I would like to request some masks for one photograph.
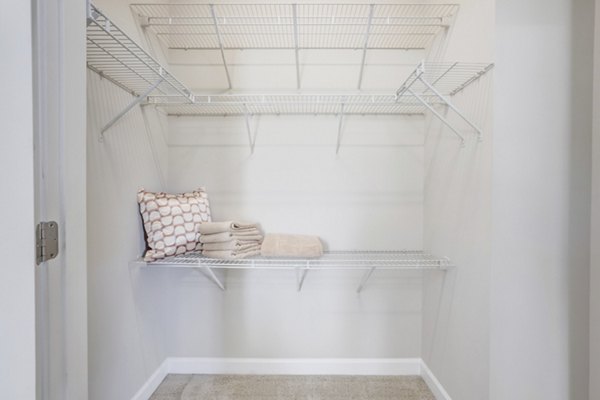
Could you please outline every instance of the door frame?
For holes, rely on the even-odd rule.
[[[35,127],[33,136],[35,151],[34,172],[36,224],[43,220],[56,220],[59,225],[59,256],[37,267],[37,388],[37,400],[86,400],[88,396],[87,290],[86,159],[86,28],[87,4],[85,0],[70,1],[60,0],[35,0],[31,2],[33,9],[32,42],[33,64],[33,95]]]

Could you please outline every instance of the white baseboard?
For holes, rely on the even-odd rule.
[[[418,375],[422,377],[438,400],[452,400],[428,367],[420,358],[402,359],[270,359],[238,358],[167,358],[131,400],[147,400],[168,374],[236,374],[259,375],[378,375],[396,376]]]
[[[187,374],[238,374],[261,375],[420,375],[421,360],[417,358],[413,359],[264,359],[242,358],[167,358],[170,373]]]
[[[164,379],[170,372],[168,368],[168,360],[165,360],[150,377],[142,387],[138,391],[132,398],[132,400],[148,400]]]
[[[421,376],[437,400],[451,400],[450,395],[446,391],[430,369],[428,367],[425,362],[421,360]]]

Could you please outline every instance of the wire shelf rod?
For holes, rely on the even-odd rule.
[[[367,25],[365,35],[365,40],[363,50],[359,75],[358,86],[359,91],[362,86],[362,84],[364,69],[368,47],[369,39],[371,32],[372,28],[373,14],[375,5],[371,3]]]

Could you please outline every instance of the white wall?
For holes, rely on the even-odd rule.
[[[430,272],[425,276],[423,290],[423,329],[422,358],[453,399],[468,400],[486,399],[489,391],[489,304],[491,229],[491,153],[493,138],[491,101],[493,77],[492,72],[451,99],[463,112],[483,130],[482,141],[478,143],[476,133],[451,111],[447,112],[448,119],[459,129],[466,139],[465,147],[461,148],[458,138],[437,120],[433,119],[426,134],[425,152],[424,217],[424,248],[436,254],[449,257],[458,267],[443,274]],[[463,4],[445,56],[446,60],[493,62],[494,11],[495,1],[471,1]]]
[[[491,149],[492,145],[491,112],[491,88],[492,78],[491,73],[452,100],[483,129],[482,141],[478,142],[474,131],[464,130],[467,142],[464,148],[460,148],[460,143],[453,133],[434,120],[427,134],[426,148],[426,163],[424,241],[425,249],[439,255],[450,257],[457,267],[445,273],[428,273],[424,281],[423,298],[423,334],[422,357],[453,399],[474,400],[487,398],[489,387],[489,280],[491,236]],[[449,120],[457,126],[464,126],[464,122],[449,113]]]
[[[166,357],[160,328],[162,315],[168,313],[164,308],[161,295],[164,291],[160,277],[137,274],[138,270],[129,268],[129,262],[139,257],[144,248],[141,223],[137,208],[136,193],[141,186],[151,190],[162,190],[161,175],[166,173],[166,166],[160,162],[164,146],[160,125],[155,111],[135,109],[105,133],[103,142],[99,141],[100,128],[126,105],[132,99],[130,95],[93,72],[88,71],[88,227],[89,341],[90,399],[130,399]]]
[[[593,1],[556,1],[505,1],[497,3],[497,22],[496,37],[497,61],[494,103],[493,235],[491,289],[491,328],[490,399],[588,399],[588,311],[590,190],[592,98],[593,32]]]
[[[251,156],[243,118],[169,117],[169,190],[182,191],[198,186],[207,186],[215,220],[236,219],[259,221],[265,231],[316,234],[322,238],[327,248],[334,250],[373,249],[422,249],[424,125],[423,118],[350,116],[345,119],[340,155],[335,154],[338,119],[334,116],[260,116],[251,121],[257,135],[255,153]],[[358,297],[355,292],[360,273],[310,273],[302,293],[294,292],[294,275],[282,273],[227,273],[227,293],[206,292],[205,278],[181,272],[173,275],[172,308],[180,311],[169,316],[171,354],[181,356],[261,357],[361,357],[370,358],[414,357],[420,355],[421,333],[421,276],[412,274],[376,274],[368,288]],[[238,91],[296,90],[294,52],[252,51],[227,51],[226,55],[234,88]],[[301,51],[301,87],[306,90],[355,90],[358,81],[361,51]],[[218,52],[168,51],[171,69],[185,83],[199,91],[225,89],[227,85]],[[402,52],[368,52],[363,89],[393,91],[426,54],[422,51]]]
[[[163,190],[168,172],[166,141],[166,120],[152,108],[135,108],[105,133],[103,142],[99,142],[100,128],[134,99],[130,95],[88,70],[88,127],[87,131],[88,149],[88,222],[89,350],[89,398],[93,400],[116,399],[130,399],[146,381],[167,356],[163,334],[164,316],[170,313],[162,294],[167,291],[162,274],[141,274],[137,268],[130,268],[129,262],[138,258],[144,250],[142,227],[137,209],[136,192],[141,187],[151,190]],[[139,43],[146,43],[140,37],[127,3],[112,1],[95,1],[96,5]]]
[[[420,249],[422,245],[423,121],[421,117],[406,118],[388,117],[373,118],[351,117],[347,119],[342,149],[337,157],[335,151],[338,120],[334,117],[260,117],[255,154],[250,154],[243,120],[236,118],[171,117],[169,143],[169,188],[174,191],[188,190],[198,186],[207,187],[215,220],[237,219],[259,221],[266,232],[287,232],[319,235],[331,250],[375,249]],[[172,337],[169,341],[176,355],[258,357],[416,357],[420,350],[420,276],[377,274],[366,290],[359,297],[355,292],[361,273],[310,273],[301,294],[294,291],[294,274],[284,273],[237,274],[230,272],[227,277],[228,288],[226,294],[216,293],[208,307],[203,288],[191,289],[189,275],[179,274],[186,284],[173,282],[174,303],[171,307],[180,311],[171,316]]]
[[[0,273],[0,329],[2,337],[0,344],[0,390],[4,398],[19,399],[34,399],[36,395],[35,293],[34,188],[32,68],[31,2],[11,1],[2,5],[11,12],[0,12],[0,50],[4,56],[0,66],[0,71],[5,78],[3,88],[13,94],[0,99],[0,114],[4,122],[3,143],[0,147],[0,181],[5,189],[0,204],[0,217],[4,228],[0,234],[0,248],[4,256]]]

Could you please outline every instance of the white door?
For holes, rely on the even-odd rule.
[[[36,394],[35,376],[35,338],[34,221],[34,194],[32,99],[31,18],[30,2],[18,0],[4,1],[0,13],[0,71],[1,87],[4,95],[0,97],[0,139],[0,343],[0,396],[4,399],[34,399]]]

